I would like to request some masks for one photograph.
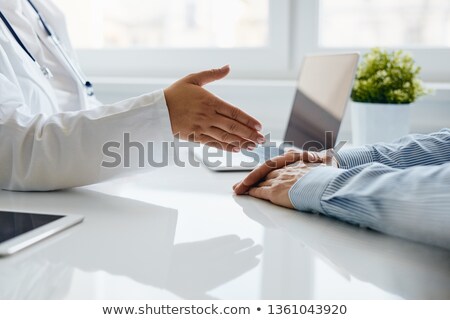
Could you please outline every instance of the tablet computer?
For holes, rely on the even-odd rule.
[[[0,211],[0,257],[10,255],[46,238],[81,222],[84,217],[77,215],[61,215],[45,213],[6,211]]]

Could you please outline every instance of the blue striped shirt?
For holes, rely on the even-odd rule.
[[[444,129],[439,132],[428,135],[409,135],[391,144],[378,144],[339,151],[336,156],[340,168],[326,167],[317,167],[300,179],[289,191],[290,200],[297,210],[321,213],[356,225],[392,235],[443,247],[450,250],[450,129]]]

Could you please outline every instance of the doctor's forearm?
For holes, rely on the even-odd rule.
[[[145,144],[150,141],[154,142],[171,141],[172,137],[169,118],[162,90],[139,98],[127,100],[111,106],[105,106],[86,111],[57,114],[49,117],[39,116],[27,119],[24,124],[23,116],[16,113],[12,114],[0,124],[1,151],[0,156],[3,165],[0,169],[0,185],[2,189],[28,191],[44,191],[81,186],[95,183],[118,176],[133,169],[124,168],[123,163],[111,169],[105,169],[102,165],[104,158],[102,148],[105,143],[123,141],[125,132],[135,141]],[[131,159],[130,163],[136,162]]]

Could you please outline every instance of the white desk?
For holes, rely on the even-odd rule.
[[[129,299],[215,298],[222,299],[390,299],[405,298],[414,299],[429,298],[450,299],[450,252],[359,229],[321,216],[300,213],[247,197],[233,197],[231,186],[246,173],[213,173],[202,167],[175,168],[169,167],[137,176],[89,187],[50,193],[26,193],[0,192],[0,209],[29,210],[58,213],[75,213],[85,215],[84,223],[9,258],[0,259],[0,299]]]

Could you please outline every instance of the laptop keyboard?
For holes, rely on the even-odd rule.
[[[207,149],[212,153],[206,153],[200,147],[193,150],[199,160],[200,158],[206,166],[211,168],[220,167],[236,168],[238,167],[251,169],[263,163],[269,159],[284,153],[279,147],[275,146],[267,147],[269,146],[258,146],[253,151],[245,150],[238,153],[232,153],[219,150],[212,148]]]
[[[231,153],[225,152],[225,157],[229,160],[231,159],[231,164],[228,160],[228,165],[235,166],[239,166],[251,168],[263,163],[267,160],[282,154],[285,153],[277,147],[271,147],[257,146],[253,151],[245,150],[238,153]]]

